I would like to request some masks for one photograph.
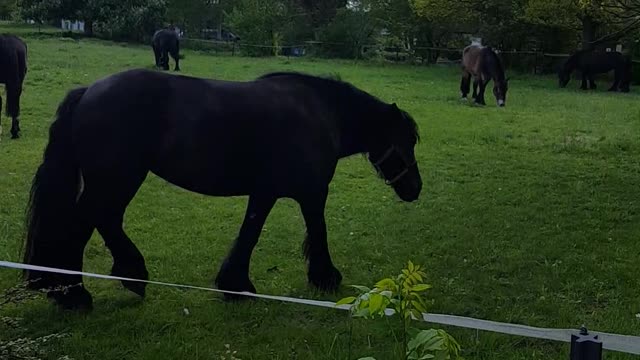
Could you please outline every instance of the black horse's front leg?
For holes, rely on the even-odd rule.
[[[303,245],[304,254],[307,260],[308,270],[308,281],[315,287],[324,291],[333,291],[337,290],[342,280],[342,275],[334,266],[328,249],[326,223],[324,213],[328,190],[323,190],[301,199],[299,201],[307,229],[307,233],[305,241]]]
[[[20,122],[18,117],[16,116],[17,117],[12,117],[12,122],[11,135],[12,139],[18,139],[20,136],[21,129],[20,128]]]
[[[584,72],[582,74],[582,81],[580,89],[585,90],[587,90],[588,89],[587,84],[587,74],[588,73]]]
[[[622,78],[619,70],[616,70],[614,74],[614,81],[612,85],[608,90],[608,91],[615,92],[619,90]]]
[[[251,255],[254,248],[257,243],[264,224],[277,199],[269,196],[250,196],[244,220],[239,233],[227,257],[221,267],[216,278],[215,283],[219,289],[239,292],[246,291],[255,293],[256,289],[249,279],[249,268]],[[225,299],[238,299],[241,297],[235,295],[225,294]]]
[[[479,82],[479,92],[475,100],[475,103],[478,104],[482,105],[486,105],[485,98],[484,99],[485,91],[486,87],[488,83],[488,80],[484,80],[480,79]]]
[[[591,90],[595,90],[597,87],[595,83],[595,78],[594,74],[589,74],[588,79],[589,77],[589,87]]]

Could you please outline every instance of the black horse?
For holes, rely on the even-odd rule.
[[[178,35],[174,30],[168,29],[160,29],[154,33],[152,40],[152,46],[154,53],[156,66],[164,69],[165,70],[169,70],[169,54],[174,58],[175,65],[174,71],[180,71],[179,63],[180,57],[179,48],[180,50],[180,41]]]
[[[571,55],[561,67],[558,73],[559,85],[562,88],[566,87],[570,79],[571,73],[575,70],[579,70],[582,75],[581,89],[585,90],[590,89],[595,89],[596,85],[593,78],[597,74],[606,73],[613,70],[615,79],[608,91],[614,91],[629,92],[630,88],[632,63],[630,58],[625,56],[619,52],[606,52],[587,50],[580,50]],[[588,80],[589,86],[586,85]]]
[[[148,279],[148,273],[143,256],[124,231],[122,225],[125,210],[150,171],[177,186],[209,196],[249,196],[245,218],[235,242],[219,271],[215,282],[219,289],[256,292],[248,274],[251,254],[268,215],[278,198],[291,198],[299,203],[308,230],[303,249],[307,259],[309,283],[320,289],[335,290],[343,277],[334,266],[329,253],[324,212],[329,186],[339,159],[358,153],[367,153],[371,163],[403,201],[416,201],[421,191],[422,181],[413,151],[418,138],[417,125],[410,115],[393,104],[387,104],[347,83],[338,80],[294,73],[273,73],[248,82],[228,82],[173,75],[147,70],[130,70],[107,77],[90,86],[70,91],[57,109],[57,118],[50,128],[49,142],[32,184],[24,263],[78,270],[82,268],[84,248],[95,228],[101,234],[114,259],[112,274],[129,278]],[[47,294],[65,308],[91,308],[92,296],[80,285]],[[33,289],[80,284],[82,277],[25,271],[25,276]],[[144,284],[123,282],[124,287],[142,296],[145,292]]]
[[[497,102],[498,106],[502,107],[506,105],[506,96],[508,89],[508,78],[505,78],[505,73],[500,59],[491,47],[487,47],[476,44],[472,44],[463,49],[462,66],[463,73],[460,87],[462,99],[466,100],[470,89],[470,81],[472,76],[474,77],[473,90],[474,103],[486,105],[484,97],[486,87],[492,79],[494,83],[493,92]]]
[[[5,85],[7,99],[6,103],[6,114],[12,118],[11,135],[13,139],[19,138],[20,134],[19,116],[20,114],[20,99],[22,92],[23,84],[27,71],[27,45],[19,38],[13,35],[0,35],[0,83],[6,84]],[[2,99],[0,96],[0,111],[2,108]],[[2,132],[1,120],[0,122],[0,136]]]

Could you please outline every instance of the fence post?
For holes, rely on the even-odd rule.
[[[601,340],[599,340],[597,335],[589,335],[586,327],[582,325],[579,335],[571,334],[571,343],[570,360],[602,360],[602,348],[603,346]]]

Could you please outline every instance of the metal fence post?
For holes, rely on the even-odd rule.
[[[571,343],[570,360],[602,360],[602,349],[603,345],[601,341],[599,340],[597,335],[589,335],[586,327],[582,325],[579,335],[571,334]]]

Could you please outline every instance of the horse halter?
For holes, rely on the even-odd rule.
[[[413,166],[417,163],[417,159],[410,163],[409,164],[396,148],[393,144],[383,155],[380,159],[374,162],[373,165],[377,172],[384,178],[387,185],[392,185],[398,181],[403,177],[409,172],[409,168]],[[404,169],[398,174],[390,180],[388,180],[384,173],[381,166],[384,162],[388,160],[395,151],[398,155],[404,164]]]

